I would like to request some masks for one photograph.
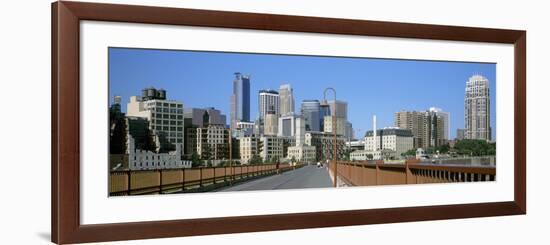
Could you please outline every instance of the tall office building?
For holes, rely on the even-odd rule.
[[[235,78],[233,82],[233,92],[230,99],[230,105],[231,109],[230,116],[230,123],[232,129],[236,128],[238,122],[242,121],[246,122],[250,122],[250,76],[246,76],[241,74],[242,73],[235,73]]]
[[[301,106],[301,113],[302,117],[305,121],[305,130],[308,131],[315,131],[319,132],[321,131],[320,124],[321,126],[320,109],[320,102],[317,100],[303,100]]]
[[[338,127],[337,133],[343,135],[347,139],[353,138],[353,133],[352,124],[347,120],[348,116],[348,103],[344,101],[336,100],[336,103],[333,99],[332,101],[325,101],[321,102],[321,115],[324,115],[321,119],[321,127],[322,131],[327,132],[332,131],[325,129],[326,120],[323,120],[328,116],[335,116],[337,121]],[[339,128],[342,127],[342,129]]]
[[[331,116],[335,116],[338,118],[343,118],[346,120],[347,120],[348,106],[347,102],[338,100],[337,99],[336,104],[333,99],[332,101],[325,102],[329,105],[330,109]]]
[[[127,105],[127,116],[131,116],[145,118],[149,121],[149,127],[154,137],[157,149],[157,151],[166,151],[175,149],[176,145],[174,144],[183,144],[184,134],[183,105],[181,102],[166,100],[166,91],[161,89],[148,88],[143,90],[142,91],[142,97],[131,96],[130,101]]]
[[[480,139],[489,141],[492,139],[490,123],[490,87],[488,79],[480,75],[475,75],[470,77],[466,84],[465,93],[465,133],[464,137],[467,139]]]
[[[435,112],[425,111],[401,111],[395,113],[394,126],[403,129],[410,129],[413,135],[414,145],[415,148],[426,148],[438,146],[446,143],[448,139],[444,139],[445,119],[440,115]]]
[[[279,112],[281,116],[285,116],[294,114],[295,106],[295,102],[293,94],[293,90],[290,84],[285,84],[280,86],[279,90],[280,106]]]
[[[279,115],[279,94],[277,91],[271,90],[260,90],[258,94],[258,101],[259,117],[262,122],[265,118],[266,114],[272,114]]]

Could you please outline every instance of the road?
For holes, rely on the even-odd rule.
[[[323,168],[318,168],[312,164],[311,166],[307,166],[294,170],[288,171],[283,173],[246,182],[230,187],[224,188],[218,191],[224,192],[231,191],[268,190],[290,189],[311,188],[332,187],[333,185],[330,179],[327,169]]]

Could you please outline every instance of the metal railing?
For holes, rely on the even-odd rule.
[[[438,183],[459,182],[494,181],[496,177],[496,170],[495,166],[442,165],[422,163],[416,160],[408,160],[403,164],[389,164],[382,161],[344,162],[338,162],[338,176],[342,181],[348,185],[357,186],[384,185],[407,184]],[[335,167],[332,164],[331,170]]]
[[[159,194],[181,192],[199,192],[212,190],[243,181],[266,176],[281,172],[295,169],[304,166],[301,164],[295,165],[285,164],[281,163],[277,169],[277,164],[244,165],[229,167],[208,167],[158,170],[135,170],[111,171],[109,178],[109,196],[139,195],[148,194]]]

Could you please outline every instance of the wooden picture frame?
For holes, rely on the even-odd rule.
[[[526,214],[526,31],[419,24],[279,15],[170,8],[59,1],[52,4],[52,78],[52,105],[51,204],[52,210],[51,227],[52,241],[58,244],[201,235],[342,226],[432,220]],[[250,216],[125,223],[86,225],[80,223],[80,147],[79,42],[79,23],[84,20],[194,26],[299,32],[424,39],[514,44],[514,111],[515,115],[514,128],[514,200],[507,202],[392,208]]]

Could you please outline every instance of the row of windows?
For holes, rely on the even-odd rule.
[[[183,125],[183,122],[182,121],[166,120],[153,119],[152,122],[152,124],[156,124],[173,125]]]
[[[162,165],[161,162],[157,162],[155,165],[155,162],[151,162],[149,166],[149,162],[145,162],[145,164],[142,162],[140,162],[139,165],[141,167],[146,166],[144,167],[153,166],[151,167],[156,166],[166,166],[167,164],[166,162],[162,162]],[[134,162],[133,165],[135,167],[137,167],[137,162]]]
[[[152,113],[152,117],[154,118],[158,118],[158,119],[162,118],[167,119],[174,119],[183,120],[183,115],[164,114],[160,113]]]
[[[148,102],[147,104],[148,106],[163,107],[170,107],[183,108],[183,105],[178,103],[174,103],[160,102],[154,102],[154,105],[153,102]]]
[[[180,138],[176,139],[173,138],[169,139],[169,142],[172,143],[182,143],[182,139]]]
[[[149,156],[147,155],[145,155],[145,160],[149,160]],[[160,160],[160,155],[157,155],[156,159],[159,160]],[[150,159],[153,160],[156,158],[153,156],[151,156]],[[137,155],[136,157],[135,155],[133,160],[137,160]],[[143,157],[140,158],[143,159]]]
[[[210,144],[214,143],[221,144],[226,143],[222,140],[208,140],[206,141],[200,141],[203,143],[210,143]]]
[[[154,111],[158,113],[170,113],[179,114],[183,114],[183,109],[179,109],[165,108],[155,108],[155,110]]]
[[[152,124],[151,129],[155,129],[161,131],[183,131],[183,128],[181,127],[175,127],[163,126],[157,125],[153,125]]]

